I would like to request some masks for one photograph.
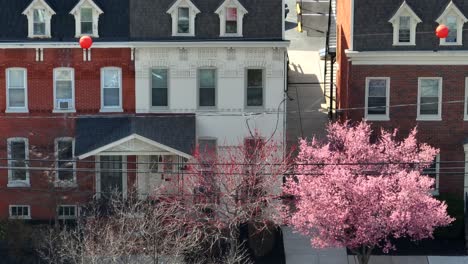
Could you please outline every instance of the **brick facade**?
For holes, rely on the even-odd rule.
[[[122,69],[122,101],[124,113],[129,114],[135,113],[135,81],[134,62],[130,59],[131,54],[130,49],[92,49],[91,61],[83,61],[83,51],[79,49],[44,49],[44,61],[36,61],[36,49],[0,49],[0,191],[0,219],[8,218],[9,212],[9,205],[30,205],[32,220],[45,220],[54,218],[56,204],[71,204],[82,203],[94,195],[95,191],[95,166],[93,157],[77,163],[77,188],[54,188],[50,180],[54,178],[55,159],[54,140],[60,137],[75,137],[75,122],[78,115],[87,115],[104,114],[99,112],[101,107],[101,67],[118,67]],[[30,187],[7,187],[8,180],[7,139],[13,137],[23,137],[29,139],[29,168],[45,168],[30,170]],[[75,97],[76,113],[60,114],[52,113],[54,107],[53,88],[53,70],[58,67],[69,67],[74,69],[75,75]],[[29,114],[19,114],[5,113],[6,103],[6,69],[12,67],[27,68],[28,106]],[[135,173],[129,173],[129,186],[135,182]],[[128,156],[128,162],[136,162],[135,156]],[[134,169],[136,164],[128,164],[128,170]]]
[[[468,130],[468,121],[464,121],[465,93],[465,79],[468,75],[468,66],[400,65],[353,65],[349,73],[349,97],[342,98],[350,108],[361,108],[357,110],[343,110],[341,116],[355,121],[363,120],[364,116],[365,96],[365,83],[366,77],[390,77],[390,106],[399,106],[390,108],[390,121],[373,121],[374,126],[388,129],[398,128],[402,136],[407,135],[412,128],[418,126],[419,140],[440,149],[441,164],[440,169],[440,193],[451,192],[462,198],[464,186],[464,163],[465,155],[463,147]],[[442,121],[417,121],[418,77],[442,77]],[[448,101],[460,101],[452,103],[443,103]],[[346,86],[340,86],[342,90]]]

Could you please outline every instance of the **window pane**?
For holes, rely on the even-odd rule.
[[[59,99],[72,99],[72,82],[70,81],[56,81],[56,98]]]
[[[10,143],[11,158],[10,165],[12,167],[26,167],[25,159],[26,157],[26,146],[24,141],[14,141]],[[13,169],[11,170],[12,174],[12,180],[26,180],[26,170],[22,169]]]
[[[423,115],[437,115],[438,113],[439,101],[438,97],[421,97],[420,102],[421,103],[420,108],[420,114]]]
[[[12,88],[24,88],[25,86],[24,80],[25,78],[25,71],[23,70],[10,70],[8,71],[9,83],[9,87]]]
[[[104,106],[119,106],[120,104],[119,98],[120,94],[119,89],[117,88],[104,88]]]
[[[370,97],[378,96],[385,97],[386,95],[386,87],[387,85],[386,80],[378,79],[371,79],[373,80],[369,80],[369,90],[368,92]]]
[[[25,206],[24,208],[23,206],[23,214],[21,215],[25,216],[28,216],[29,214],[29,208]]]
[[[93,17],[92,10],[91,8],[81,8],[81,22],[91,22],[93,21]]]
[[[199,94],[200,92],[199,105],[202,106],[215,106],[215,89],[213,88],[203,88],[202,90],[201,88]]]
[[[152,72],[152,88],[167,88],[168,85],[167,84],[168,81],[167,76],[168,72],[167,69],[153,69]]]
[[[386,113],[386,97],[369,97],[368,100],[368,114],[371,115],[375,114],[376,115],[385,115]]]
[[[55,77],[56,79],[57,80],[72,80],[72,71],[70,70],[57,70],[55,71],[56,75]]]
[[[420,81],[421,87],[421,97],[438,97],[439,91],[439,80],[435,79],[423,79]]]
[[[167,89],[159,89],[153,88],[152,91],[152,106],[168,106],[168,94]]]
[[[216,71],[213,69],[200,69],[199,72],[199,79],[200,83],[199,84],[200,88],[213,88],[215,87],[216,77]]]
[[[34,30],[33,34],[36,35],[45,35],[45,23],[34,23]]]
[[[263,89],[261,88],[249,88],[247,91],[247,105],[250,106],[262,106],[263,104]]]
[[[91,34],[93,33],[92,26],[93,25],[92,22],[81,22],[81,33],[84,34]]]
[[[12,216],[18,216],[18,207],[15,206],[11,208],[11,212]]]
[[[45,10],[43,9],[34,9],[33,14],[33,22],[36,23],[45,23]]]
[[[25,107],[25,93],[24,89],[9,89],[9,107]]]
[[[263,70],[259,69],[249,69],[248,72],[248,87],[262,87],[263,83]]]
[[[189,33],[189,8],[184,7],[178,9],[178,33]]]
[[[119,88],[120,86],[120,84],[119,71],[115,69],[107,69],[103,71],[104,79],[104,87],[107,88]]]
[[[448,16],[450,17],[447,17],[447,26],[449,29],[449,33],[446,39],[444,40],[447,42],[457,42],[457,18],[452,16]]]

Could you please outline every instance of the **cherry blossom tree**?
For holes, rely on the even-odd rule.
[[[199,146],[194,154],[195,160],[184,177],[181,190],[180,197],[184,197],[185,204],[192,204],[186,208],[192,217],[186,220],[192,227],[205,229],[204,233],[208,235],[211,243],[208,247],[211,255],[212,249],[216,247],[220,248],[223,263],[231,263],[225,258],[236,259],[232,254],[239,252],[239,237],[241,225],[248,224],[251,231],[251,236],[262,236],[263,232],[272,231],[280,219],[278,209],[281,202],[283,176],[289,169],[289,155],[286,155],[282,145],[277,141],[262,139],[258,134],[254,134],[252,138],[246,139],[243,143],[229,146],[223,146],[218,149],[208,146]],[[247,257],[239,262],[232,263],[246,263]],[[259,248],[263,245],[255,245]]]
[[[376,135],[369,124],[362,122],[353,127],[348,121],[342,124],[336,123],[328,125],[328,143],[320,143],[314,139],[310,142],[301,139],[295,176],[288,179],[283,190],[294,197],[293,206],[286,208],[286,216],[293,228],[302,234],[310,237],[312,246],[320,248],[326,247],[345,246],[357,255],[360,264],[368,263],[373,249],[377,247],[387,252],[395,247],[392,241],[397,238],[406,237],[416,240],[433,237],[433,232],[436,227],[449,225],[453,220],[446,212],[447,205],[431,196],[435,180],[422,174],[422,170],[430,165],[438,151],[426,144],[417,142],[417,129],[413,129],[407,137],[399,141],[396,129],[392,133],[382,130]]]

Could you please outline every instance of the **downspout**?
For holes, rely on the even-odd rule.
[[[284,99],[283,110],[283,159],[286,155],[287,147],[287,138],[286,134],[287,124],[287,108],[288,94],[287,94],[289,89],[288,85],[289,81],[288,71],[289,67],[289,59],[287,51],[285,48],[284,53],[284,77],[284,86],[283,101]]]

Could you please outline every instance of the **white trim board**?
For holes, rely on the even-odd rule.
[[[366,51],[362,52],[346,50],[346,55],[353,65],[468,65],[468,51],[464,50],[456,51],[436,51],[438,52],[430,51]]]
[[[157,142],[137,134],[133,134],[126,137],[91,151],[77,157],[81,160],[87,158],[91,156],[97,156],[102,152],[117,146],[131,140],[136,139],[148,144],[167,151],[176,155],[181,156],[188,159],[192,158],[192,156]],[[135,153],[129,152],[125,155],[139,155],[143,153]],[[122,152],[118,154],[123,154]],[[106,153],[102,155],[107,155]],[[156,153],[157,154],[160,152]]]
[[[148,42],[144,41],[140,42],[94,42],[92,48],[130,48],[173,47],[183,48],[186,47],[201,47],[212,48],[227,47],[240,48],[245,47],[247,48],[256,47],[286,48],[290,46],[290,41],[287,40],[283,41],[204,41],[182,42]],[[81,48],[77,40],[76,42],[27,42],[5,43],[0,43],[0,49],[10,49],[33,48]]]

